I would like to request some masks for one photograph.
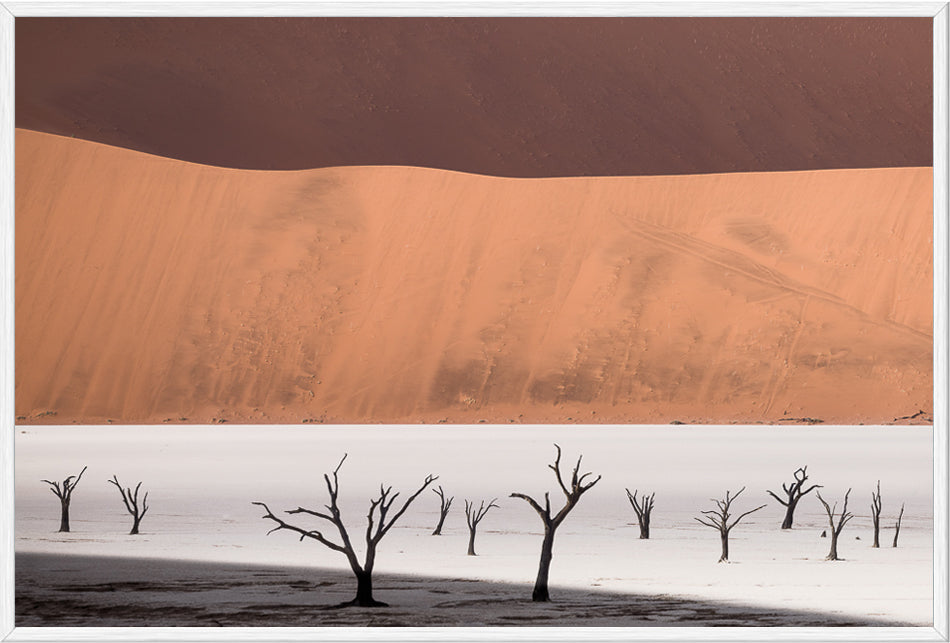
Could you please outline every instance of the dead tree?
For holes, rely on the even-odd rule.
[[[557,455],[554,463],[547,466],[554,471],[558,484],[566,498],[565,505],[552,517],[549,493],[545,491],[543,507],[530,496],[520,493],[512,493],[510,497],[523,499],[537,512],[543,522],[544,528],[539,569],[531,599],[536,602],[546,602],[550,600],[548,585],[549,572],[553,554],[553,543],[556,530],[579,501],[582,495],[591,488],[600,480],[601,476],[584,485],[584,480],[593,474],[589,473],[579,474],[582,456],[578,460],[573,471],[569,487],[564,483],[560,469],[561,449],[556,443]]]
[[[447,499],[441,486],[436,489],[431,490],[438,495],[440,499],[440,519],[435,529],[432,533],[432,535],[441,535],[441,531],[448,512],[454,499],[454,496]]]
[[[898,540],[904,508],[904,504],[902,504],[898,519],[895,525],[895,532],[892,547],[896,548],[898,545]]]
[[[492,507],[497,508],[497,498],[490,501],[486,507],[483,500],[476,510],[473,502],[465,501],[465,510],[466,518],[470,534],[467,555],[473,556],[477,555],[474,548],[477,526]]]
[[[116,486],[120,493],[126,509],[133,518],[133,524],[129,535],[135,535],[139,534],[139,527],[141,520],[144,516],[149,508],[147,504],[148,492],[144,494],[140,507],[138,498],[139,492],[142,482],[139,482],[133,491],[131,488],[123,488],[115,475],[108,482]]]
[[[650,524],[652,509],[653,511],[655,493],[648,496],[644,493],[639,501],[637,497],[638,490],[635,490],[632,495],[629,489],[625,489],[629,500],[637,516],[640,533],[639,539],[649,539],[650,535]]]
[[[87,467],[85,465],[78,476],[70,476],[64,479],[62,483],[46,480],[41,481],[50,485],[51,492],[59,498],[61,505],[61,522],[59,532],[70,532],[69,510],[72,493],[80,480]]]
[[[718,505],[716,510],[701,511],[707,517],[703,518],[695,517],[693,518],[704,525],[718,530],[721,538],[721,556],[718,562],[729,562],[729,548],[728,541],[730,532],[744,517],[765,507],[765,504],[740,515],[730,523],[731,515],[730,511],[732,502],[745,490],[744,486],[733,497],[727,489],[724,499],[710,499]]]
[[[882,510],[882,504],[880,490],[880,480],[877,483],[877,492],[872,492],[872,503],[871,507],[872,511],[871,515],[873,527],[873,539],[872,548],[879,548],[880,515]]]
[[[399,493],[391,494],[392,487],[380,486],[379,495],[370,501],[365,534],[365,558],[361,564],[343,521],[338,504],[338,472],[346,458],[346,453],[332,473],[332,478],[326,473],[324,477],[330,499],[329,505],[325,505],[326,511],[317,511],[300,507],[284,512],[288,514],[305,514],[327,521],[337,529],[341,541],[335,542],[318,530],[313,530],[290,524],[275,515],[264,502],[251,503],[263,507],[266,512],[263,518],[274,521],[277,525],[268,534],[281,530],[287,530],[300,534],[300,541],[309,538],[317,541],[332,550],[345,555],[357,580],[357,597],[339,606],[379,607],[388,605],[374,599],[372,577],[378,544],[412,503],[438,476],[428,475],[419,489],[405,500],[402,506],[389,518],[389,513]]]
[[[773,492],[767,490],[768,493],[779,502],[786,507],[786,513],[781,528],[786,529],[792,528],[794,511],[800,499],[805,495],[817,488],[821,488],[821,485],[813,485],[802,492],[802,488],[805,482],[808,478],[806,472],[808,466],[797,469],[794,473],[794,481],[788,484],[783,483],[783,490],[786,495],[786,499],[783,499]]]
[[[837,546],[838,538],[845,525],[853,518],[853,514],[847,511],[848,499],[851,489],[845,493],[843,508],[838,518],[837,526],[835,523],[835,516],[837,503],[833,506],[829,506],[827,502],[821,497],[820,492],[816,492],[817,497],[824,507],[828,517],[829,521],[831,537],[831,545],[829,553],[825,560],[833,561],[842,560],[838,557]]]

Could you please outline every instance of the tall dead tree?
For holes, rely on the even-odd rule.
[[[566,498],[564,506],[552,517],[549,493],[545,491],[543,507],[530,496],[520,493],[512,493],[510,497],[523,499],[537,512],[543,523],[544,528],[539,569],[531,599],[536,602],[546,602],[550,600],[548,585],[549,572],[553,554],[553,543],[556,530],[579,501],[582,495],[591,488],[600,480],[601,476],[584,485],[584,480],[591,476],[590,472],[579,474],[582,456],[578,460],[573,471],[569,487],[564,483],[560,469],[561,449],[556,443],[557,455],[554,463],[548,466],[553,470],[559,486]]]
[[[896,548],[898,545],[898,539],[901,526],[902,517],[904,512],[904,506],[903,502],[901,508],[895,527],[895,532],[892,547]]]
[[[59,532],[70,532],[69,508],[71,501],[71,496],[87,467],[85,465],[78,476],[70,476],[66,478],[60,483],[55,481],[41,480],[50,486],[51,492],[59,498],[61,505],[61,522]]]
[[[821,488],[821,485],[813,485],[802,492],[803,485],[808,478],[806,471],[808,466],[797,469],[794,473],[794,481],[787,484],[783,483],[783,490],[786,495],[785,499],[781,498],[774,492],[767,490],[768,493],[779,502],[786,507],[786,513],[781,528],[786,529],[792,528],[794,512],[799,500],[805,495],[817,488]]]
[[[730,532],[744,517],[765,507],[764,505],[743,513],[730,522],[732,515],[730,511],[731,505],[746,488],[742,487],[733,497],[727,489],[724,499],[710,499],[717,504],[717,509],[702,511],[705,518],[693,517],[699,522],[704,525],[718,530],[721,538],[721,556],[718,562],[729,562],[729,545],[728,541]]]
[[[871,507],[872,511],[871,515],[873,527],[873,539],[872,548],[879,548],[880,515],[882,510],[882,504],[880,490],[880,481],[877,481],[877,492],[872,492],[872,503]]]
[[[115,475],[108,482],[116,486],[121,494],[122,500],[128,513],[133,516],[133,525],[128,535],[135,535],[139,534],[139,524],[149,508],[147,504],[148,492],[145,493],[140,506],[138,496],[142,482],[139,482],[133,491],[131,488],[123,488]]]
[[[650,526],[651,516],[654,504],[655,492],[649,496],[644,493],[639,501],[637,497],[638,489],[631,493],[627,487],[625,490],[628,498],[637,516],[640,533],[639,539],[649,539],[650,535]]]
[[[432,533],[432,535],[441,535],[441,531],[448,512],[454,499],[454,496],[447,499],[441,485],[436,489],[431,490],[438,495],[440,499],[440,517],[437,525],[435,529]]]
[[[467,555],[472,556],[477,555],[474,548],[477,526],[491,508],[499,506],[496,503],[497,499],[492,499],[487,506],[482,500],[477,510],[472,502],[465,500],[465,510],[466,518],[470,534]]]
[[[345,555],[357,580],[357,593],[354,599],[340,606],[378,607],[388,605],[374,599],[372,577],[378,544],[412,503],[438,476],[428,475],[419,489],[405,500],[402,506],[389,518],[389,514],[399,493],[391,493],[392,487],[380,486],[379,495],[370,501],[365,538],[366,547],[363,563],[360,562],[342,519],[338,503],[338,472],[348,455],[344,456],[331,475],[323,474],[330,498],[330,505],[325,505],[326,511],[317,511],[300,507],[284,512],[288,514],[304,514],[327,521],[337,529],[340,540],[335,542],[318,530],[313,530],[290,524],[275,515],[264,502],[251,503],[263,507],[266,513],[262,518],[274,521],[277,525],[268,534],[281,530],[287,530],[300,534],[300,541],[309,538],[317,541],[332,550]]]
[[[825,560],[834,561],[841,560],[838,556],[837,546],[838,538],[845,525],[853,518],[853,514],[847,511],[848,499],[851,489],[849,488],[845,495],[842,511],[838,517],[837,525],[835,522],[835,516],[837,503],[831,506],[823,499],[819,492],[816,492],[817,497],[824,507],[828,517],[829,521],[831,536],[831,545],[829,553]]]

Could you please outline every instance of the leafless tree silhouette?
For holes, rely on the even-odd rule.
[[[880,515],[882,510],[882,504],[880,490],[880,482],[878,479],[877,484],[877,491],[872,493],[872,503],[871,507],[872,511],[871,515],[873,527],[873,539],[872,548],[879,548]]]
[[[733,497],[727,489],[724,499],[710,499],[717,504],[717,509],[702,511],[706,518],[693,517],[699,522],[704,525],[718,530],[721,538],[721,556],[718,562],[729,562],[729,550],[728,541],[730,532],[744,517],[765,507],[767,505],[762,505],[740,515],[730,523],[731,515],[730,511],[732,502],[745,490],[744,486]]]
[[[441,531],[448,512],[454,499],[454,496],[447,499],[441,485],[436,489],[431,490],[438,495],[440,499],[440,518],[436,527],[432,534],[433,535],[441,535]]]
[[[584,485],[584,480],[591,476],[590,472],[579,474],[582,456],[578,460],[573,471],[569,487],[564,483],[560,469],[561,449],[556,443],[557,455],[554,463],[547,466],[554,471],[558,484],[566,498],[565,505],[552,517],[549,493],[545,491],[543,507],[530,496],[520,493],[512,493],[510,497],[523,499],[537,512],[544,525],[544,533],[538,574],[531,598],[536,602],[546,602],[550,600],[548,585],[549,572],[553,554],[553,546],[555,531],[579,501],[582,495],[591,488],[600,480],[601,476]]]
[[[61,522],[59,532],[70,532],[69,508],[71,501],[71,496],[87,467],[85,465],[78,476],[69,476],[63,480],[61,484],[55,481],[41,480],[50,486],[51,492],[59,498],[61,505]]]
[[[851,489],[849,488],[845,495],[842,511],[838,517],[837,526],[835,523],[835,516],[837,503],[830,507],[817,491],[816,495],[824,507],[828,517],[831,534],[831,545],[829,553],[825,560],[834,561],[840,560],[837,549],[838,538],[845,525],[853,518],[853,514],[847,511],[848,499]]]
[[[640,499],[637,498],[638,490],[635,490],[632,494],[627,487],[625,490],[628,498],[637,516],[640,533],[639,539],[649,539],[650,535],[650,526],[651,516],[654,504],[655,492],[648,497],[645,492]]]
[[[808,478],[806,471],[808,466],[797,469],[794,473],[794,481],[787,484],[783,483],[783,490],[786,495],[786,499],[781,498],[775,493],[771,491],[766,492],[787,508],[781,529],[792,529],[794,512],[800,498],[817,488],[821,488],[821,485],[813,485],[802,492],[803,485]]]
[[[129,535],[135,535],[139,534],[139,524],[149,508],[147,504],[148,492],[144,494],[140,507],[138,497],[142,482],[139,482],[133,491],[131,488],[123,488],[114,474],[113,479],[107,481],[116,486],[120,493],[126,509],[133,518],[133,524]]]
[[[470,534],[467,555],[472,556],[477,555],[474,548],[477,526],[491,508],[499,506],[496,503],[497,499],[492,499],[487,506],[482,500],[477,510],[472,502],[465,500],[465,510],[466,518]]]
[[[904,504],[902,504],[898,519],[895,525],[895,532],[892,547],[896,548],[898,545],[898,539],[900,531],[903,513],[904,513]]]
[[[389,513],[399,493],[391,494],[392,487],[380,486],[379,495],[370,501],[365,538],[366,547],[364,560],[361,565],[343,522],[338,504],[338,472],[347,456],[345,454],[331,475],[323,474],[330,498],[330,504],[325,506],[326,512],[300,508],[284,512],[288,514],[305,514],[327,521],[335,527],[339,533],[340,543],[335,542],[318,530],[311,530],[288,523],[274,515],[267,505],[261,502],[251,503],[263,507],[266,512],[263,517],[278,523],[268,534],[281,530],[287,530],[300,534],[300,541],[309,538],[317,541],[332,550],[345,555],[357,579],[357,593],[354,599],[340,606],[376,607],[388,605],[374,599],[372,577],[378,544],[412,503],[438,476],[428,475],[419,489],[405,500],[402,506],[389,518]]]

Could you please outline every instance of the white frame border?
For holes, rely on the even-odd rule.
[[[795,641],[950,641],[950,595],[948,591],[950,536],[948,457],[948,316],[948,202],[948,152],[948,35],[950,31],[950,4],[926,1],[854,2],[723,1],[625,2],[621,0],[351,0],[270,2],[251,0],[171,0],[79,1],[39,0],[0,0],[0,641],[270,641],[274,640],[367,641],[516,641],[520,643],[562,641],[690,640]],[[519,627],[505,628],[168,628],[14,628],[14,620],[14,270],[14,18],[39,16],[164,16],[685,16],[696,17],[729,16],[905,16],[932,17],[934,21],[934,414],[934,627],[898,628],[558,628]]]

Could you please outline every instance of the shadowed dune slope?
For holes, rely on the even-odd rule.
[[[650,175],[932,165],[932,18],[206,18],[24,18],[16,20],[16,126],[87,139],[178,159],[227,167],[274,170],[357,165],[411,165],[506,176]]]
[[[884,422],[932,408],[932,169],[905,168],[659,177],[507,179],[409,167],[352,167],[293,172],[242,171],[201,166],[22,129],[16,131],[16,412],[24,421],[83,422],[241,421],[252,422],[509,422],[770,422],[806,417],[841,423]]]

